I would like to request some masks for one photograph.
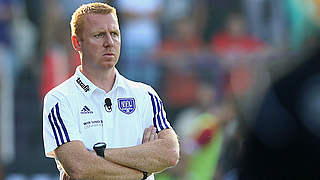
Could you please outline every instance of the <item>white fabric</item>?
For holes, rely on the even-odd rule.
[[[45,97],[44,103],[43,120],[43,132],[45,153],[47,157],[52,157],[52,152],[62,144],[75,140],[81,140],[88,150],[93,150],[93,145],[98,142],[105,142],[108,148],[114,148],[134,146],[141,144],[144,130],[152,124],[156,126],[158,132],[166,128],[171,128],[164,111],[163,104],[155,91],[149,86],[142,83],[135,82],[128,80],[116,71],[116,81],[111,91],[107,93],[96,86],[90,81],[80,72],[78,67],[75,74],[69,79],[49,92]],[[110,98],[112,103],[112,112],[107,112],[104,106],[106,98]],[[125,105],[135,108],[133,112],[129,114],[130,108],[124,108]],[[119,102],[124,98],[128,98],[123,101],[121,106]],[[135,103],[131,103],[134,98]],[[147,178],[150,180],[154,176]],[[131,99],[130,102],[125,100]]]

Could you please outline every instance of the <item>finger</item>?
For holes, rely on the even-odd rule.
[[[149,142],[154,141],[154,138],[155,134],[151,133],[150,137]]]
[[[150,126],[149,128],[147,128],[145,129],[142,143],[144,143],[149,142],[152,129]]]
[[[158,136],[157,132],[156,134],[155,132],[154,140],[160,139],[158,137]]]
[[[144,131],[142,142],[143,143],[147,142],[146,141],[147,127]]]
[[[156,128],[154,127],[152,127],[152,133],[155,134],[156,132]]]
[[[72,178],[66,173],[64,173],[63,178],[63,180],[72,180]]]
[[[156,132],[156,128],[154,127],[153,126],[151,130],[150,141],[156,140],[155,139],[155,137],[157,133]]]
[[[66,173],[64,173],[63,176],[63,180],[68,180],[67,177]]]

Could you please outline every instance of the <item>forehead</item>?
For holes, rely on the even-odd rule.
[[[109,14],[89,14],[85,16],[84,21],[84,28],[87,29],[117,29],[115,30],[119,29],[119,27],[117,19],[115,15],[111,13]]]

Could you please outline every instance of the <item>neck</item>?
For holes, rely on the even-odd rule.
[[[82,72],[93,84],[102,89],[107,93],[111,90],[115,82],[116,72],[115,68],[114,67],[106,70],[100,71],[94,70],[96,71],[89,70],[89,68],[82,66],[80,66],[80,72]]]

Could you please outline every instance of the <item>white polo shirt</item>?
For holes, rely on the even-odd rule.
[[[108,148],[115,148],[135,146],[142,143],[144,129],[152,125],[156,126],[157,132],[171,127],[167,119],[163,104],[156,92],[150,86],[140,83],[131,81],[125,78],[116,71],[116,78],[115,83],[111,91],[107,93],[102,89],[97,87],[80,72],[79,67],[77,67],[75,74],[67,80],[47,93],[44,100],[43,123],[43,133],[45,153],[47,157],[53,157],[52,153],[55,149],[63,144],[74,140],[78,140],[82,141],[88,150],[93,150],[93,145],[98,142],[105,142]],[[105,98],[110,98],[112,103],[110,113],[105,108]],[[148,180],[155,179],[151,175]],[[60,171],[59,163],[57,163]]]

